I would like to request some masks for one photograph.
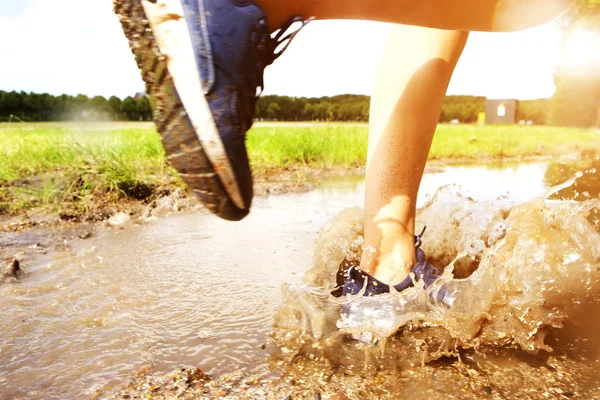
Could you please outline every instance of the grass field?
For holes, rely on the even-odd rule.
[[[123,198],[146,199],[162,186],[179,183],[167,166],[159,135],[152,126],[137,128],[135,124],[114,129],[85,129],[80,126],[61,127],[53,125],[0,125],[0,212],[14,212],[42,205],[60,209],[65,205],[75,206],[77,212],[86,212],[99,203],[109,203]]]
[[[554,156],[576,152],[600,149],[600,135],[597,131],[566,128],[522,126],[487,126],[442,124],[438,126],[431,149],[429,158],[437,160],[462,160],[470,162],[491,158],[508,158],[542,156]],[[343,124],[287,125],[257,126],[251,131],[248,138],[248,146],[254,167],[258,168],[300,165],[329,166],[347,166],[362,165],[366,162],[368,141],[368,128],[366,124]]]
[[[158,134],[151,124],[124,123],[18,124],[0,124],[0,213],[11,213],[37,206],[59,208],[69,205],[82,212],[88,211],[92,204],[115,201],[124,198],[147,199],[162,188],[182,186],[173,170],[168,167]],[[366,124],[259,124],[249,132],[247,142],[253,168],[258,171],[305,166],[318,168],[331,167],[348,167],[364,165],[367,154],[368,128]],[[562,128],[514,126],[439,125],[429,159],[459,160],[471,163],[489,159],[540,156],[554,156],[600,149],[600,135],[597,131]]]

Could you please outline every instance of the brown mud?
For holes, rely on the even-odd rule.
[[[83,208],[79,204],[66,202],[62,204],[59,209],[52,209],[45,205],[32,209],[13,214],[0,211],[0,231],[19,231],[30,228],[54,226],[69,222],[79,222],[92,223],[106,220],[118,213],[125,213],[134,218],[141,216],[150,208],[158,207],[171,199],[175,199],[179,212],[199,207],[200,203],[195,199],[179,184],[170,179],[165,179],[171,183],[145,187],[143,195],[126,191],[123,195],[116,197],[97,193],[94,199]],[[344,178],[365,176],[365,166],[334,167],[295,166],[291,167],[258,169],[253,172],[255,197],[262,197],[290,193],[300,193],[314,190],[321,181],[334,178]],[[446,166],[471,165],[476,161],[478,165],[501,165],[526,162],[543,162],[551,160],[551,157],[537,156],[522,158],[486,157],[475,160],[467,158],[437,159],[428,161],[425,173],[442,171]],[[29,179],[21,181],[11,183],[24,189],[38,187],[40,179]]]
[[[436,398],[455,399],[580,399],[596,398],[600,393],[598,382],[588,379],[589,367],[564,355],[554,355],[535,358],[517,351],[488,355],[463,352],[459,358],[441,360],[424,365],[400,370],[385,370],[362,374],[342,373],[333,364],[321,359],[302,361],[276,367],[283,376],[276,378],[237,375],[227,376],[212,380],[199,369],[186,369],[165,374],[147,374],[140,371],[124,389],[107,397],[113,399],[143,399],[147,398],[164,399],[186,398],[195,399],[303,399],[309,400],[320,399],[344,400],[351,399],[419,399],[427,400]]]
[[[30,210],[13,215],[0,213],[0,232],[16,232],[32,228],[45,228],[74,223],[93,223],[106,221],[116,214],[123,213],[127,214],[134,219],[156,214],[163,215],[167,212],[179,212],[203,208],[201,203],[182,188],[176,184],[172,183],[148,189],[152,192],[139,198],[127,195],[122,196],[117,199],[104,198],[100,195],[96,196],[95,200],[86,205],[86,211],[74,204],[64,203],[59,210],[50,210],[44,207]],[[314,190],[320,181],[337,177],[351,177],[364,175],[364,167],[343,167],[323,168],[299,167],[286,169],[266,169],[254,173],[255,189],[255,196],[260,198],[287,193],[300,193]],[[30,185],[36,185],[36,181],[31,179],[19,183],[24,189]]]
[[[167,374],[141,374],[110,398],[143,398],[151,394],[154,398],[309,399],[428,399],[439,397],[454,399],[588,399],[600,396],[600,340],[600,324],[592,316],[599,312],[600,242],[599,200],[594,196],[587,196],[579,202],[568,200],[573,187],[581,189],[596,175],[584,174],[548,196],[555,198],[568,196],[566,201],[536,199],[521,205],[501,201],[477,202],[442,190],[418,213],[418,223],[429,225],[425,250],[433,263],[445,271],[442,282],[449,287],[451,301],[445,305],[432,302],[430,297],[439,287],[425,291],[418,286],[402,293],[337,301],[327,294],[335,286],[339,267],[347,261],[360,258],[362,213],[360,209],[346,209],[322,227],[315,252],[313,269],[307,272],[304,285],[284,285],[283,302],[275,319],[274,342],[282,351],[273,353],[271,364],[262,376],[225,376],[213,380],[196,370],[185,370]],[[339,320],[340,306],[352,304],[362,316]],[[360,335],[365,333],[375,334],[365,341]]]

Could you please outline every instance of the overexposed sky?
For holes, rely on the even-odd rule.
[[[79,94],[127,97],[145,89],[117,19],[112,12],[112,0],[0,0],[0,90],[74,95]],[[358,21],[317,21],[310,24],[296,38],[286,53],[272,66],[267,69],[265,80],[265,94],[315,97],[345,93],[370,94],[377,63],[392,25]],[[449,94],[481,95],[491,98],[511,98],[526,99],[550,97],[554,91],[552,74],[559,57],[559,33],[551,24],[519,33],[472,33],[449,88]]]

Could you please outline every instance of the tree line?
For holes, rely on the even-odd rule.
[[[152,117],[151,107],[147,97],[142,95],[121,99],[115,96],[107,99],[101,96],[89,97],[84,95],[72,96],[0,91],[0,121],[18,120],[27,121],[102,120],[149,121]],[[560,82],[557,73],[557,86],[560,88],[552,99],[525,100],[518,103],[516,120],[532,121],[536,125],[551,124],[556,125],[589,126],[595,125],[600,101],[600,77],[590,82],[590,74],[578,74],[574,77],[560,75]],[[270,95],[259,98],[256,104],[256,115],[257,120],[280,121],[369,121],[370,96],[345,94],[331,97],[310,98]],[[478,114],[485,111],[486,98],[477,96],[447,96],[444,101],[439,122],[450,122],[456,120],[462,123],[475,123],[478,119]]]
[[[368,121],[369,113],[370,97],[362,95],[342,95],[330,97],[312,98],[296,98],[284,96],[269,95],[259,98],[256,107],[256,118],[260,120],[301,121]],[[446,96],[442,108],[440,116],[440,122],[449,122],[456,120],[462,123],[472,123],[477,122],[479,113],[485,111],[486,98],[477,96]],[[536,124],[547,124],[548,99],[531,100],[520,101],[517,113],[517,120],[531,121]]]
[[[128,97],[122,100],[114,95],[108,99],[102,96],[89,97],[84,95],[71,96],[67,95],[54,96],[46,93],[41,94],[20,92],[14,91],[10,92],[0,91],[0,121],[20,120],[29,122],[46,121],[87,120],[114,120],[149,121],[152,117],[151,107],[147,97],[142,95],[134,97]]]

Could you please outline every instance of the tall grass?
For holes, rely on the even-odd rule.
[[[35,176],[49,172],[86,171],[111,178],[122,176],[145,176],[163,173],[166,167],[165,156],[158,133],[154,130],[131,129],[78,132],[58,128],[36,129],[31,130],[25,129],[14,128],[0,130],[0,179],[7,181]]]
[[[108,202],[123,198],[147,199],[166,185],[182,185],[168,164],[158,134],[152,125],[127,124],[75,126],[55,123],[51,124],[0,124],[0,213],[17,211],[41,205],[50,205],[60,208],[69,205],[85,211],[92,202]],[[360,166],[366,163],[368,143],[368,126],[364,124],[258,124],[248,133],[247,144],[252,166],[257,171],[305,166],[318,168],[340,166]],[[473,163],[488,158],[508,157],[551,156],[587,151],[594,152],[600,150],[600,135],[597,131],[549,127],[440,125],[435,136],[429,159],[458,159]]]
[[[92,201],[97,202],[113,201],[123,197],[142,199],[150,197],[156,188],[166,183],[170,178],[164,152],[157,132],[153,129],[97,130],[78,131],[50,126],[41,128],[16,125],[0,129],[0,211],[13,211],[40,205],[52,205],[59,208],[66,204],[75,204],[84,211],[88,210]]]
[[[514,158],[538,156],[555,156],[584,151],[595,151],[600,149],[600,134],[593,130],[555,127],[521,126],[497,126],[451,125],[443,124],[438,126],[429,155],[429,159],[459,159],[469,162],[490,158]],[[247,144],[254,168],[276,168],[306,165],[320,167],[365,165],[368,145],[368,124],[337,124],[301,124],[297,126],[287,124],[259,125],[249,132]]]
[[[308,125],[292,126],[288,125],[272,126],[258,126],[251,130],[247,138],[247,144],[252,166],[259,169],[264,168],[299,166],[331,167],[336,166],[355,166],[365,164],[367,156],[368,140],[366,125],[329,124],[327,125]]]
[[[429,156],[430,159],[447,159],[458,158],[474,160],[485,157],[509,157],[556,156],[577,152],[600,150],[600,135],[597,131],[572,128],[536,126],[487,126],[465,125],[440,125],[437,129]]]

